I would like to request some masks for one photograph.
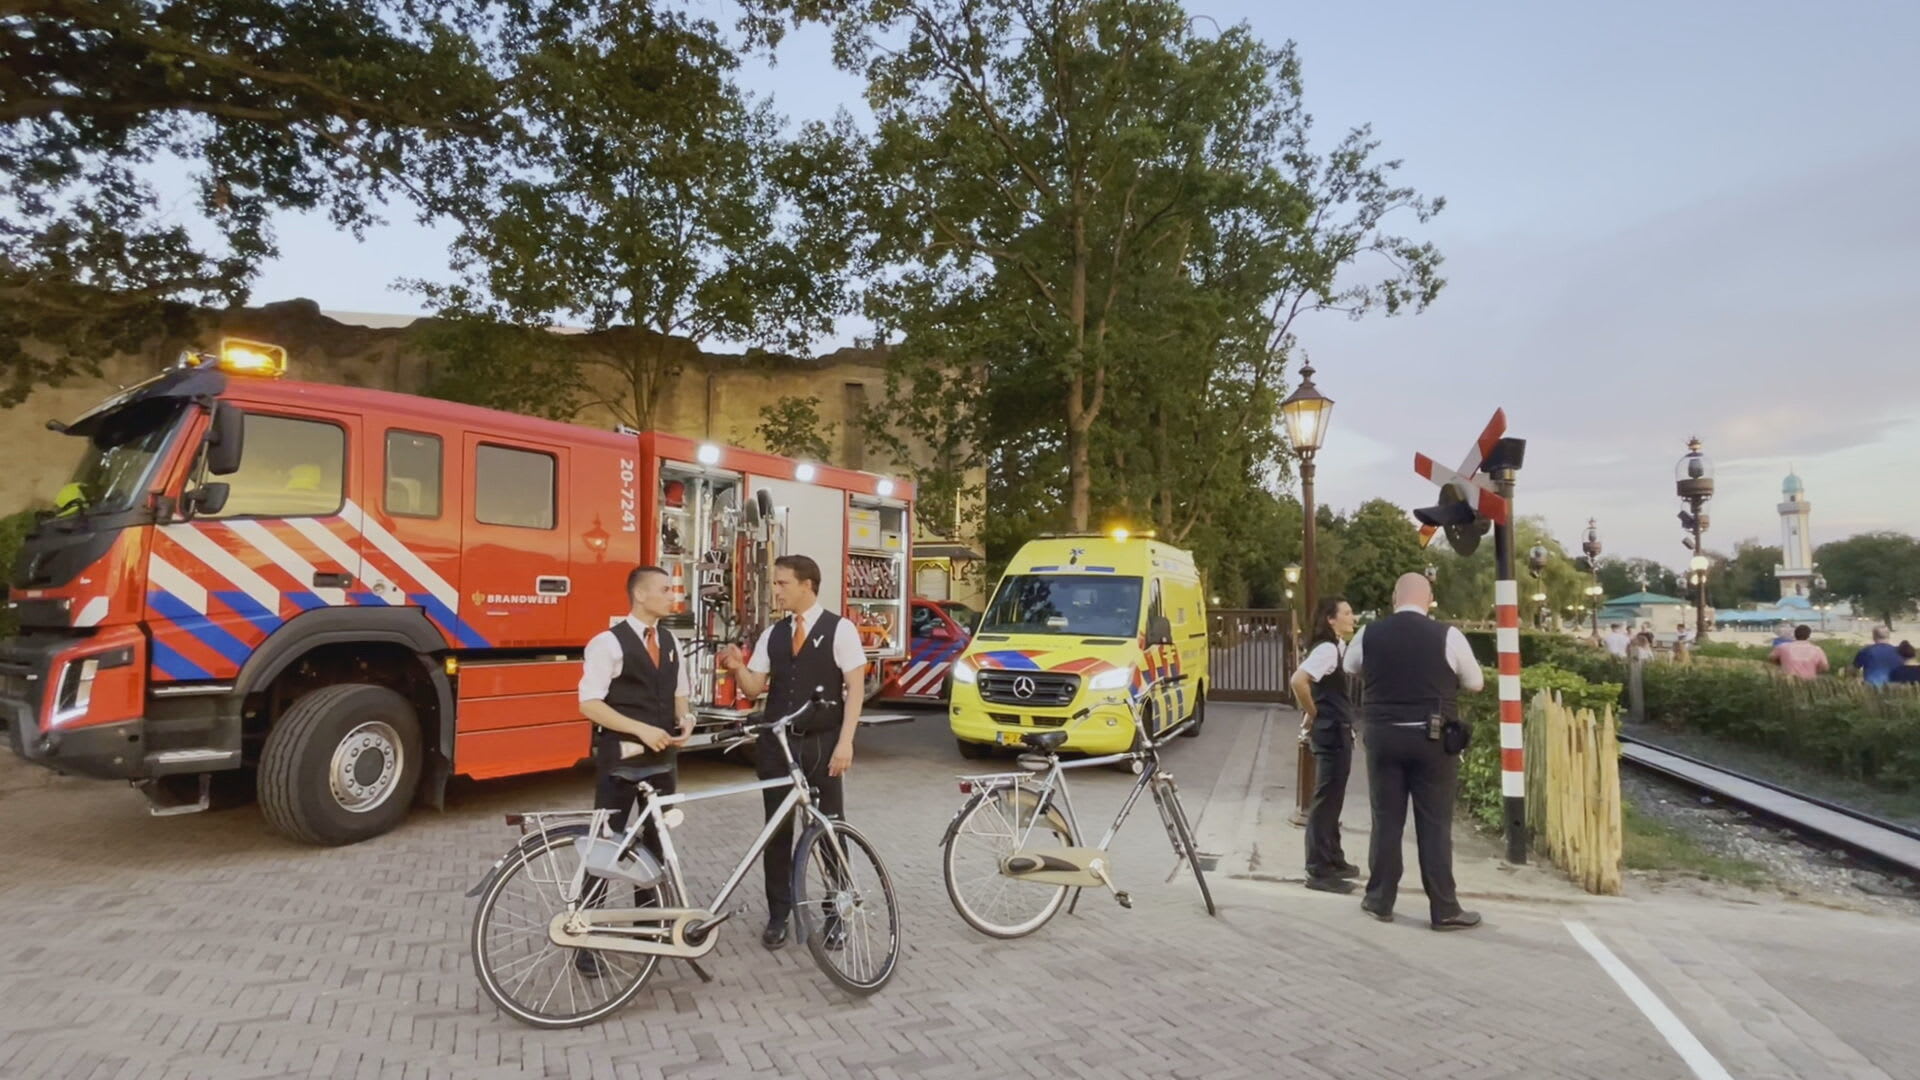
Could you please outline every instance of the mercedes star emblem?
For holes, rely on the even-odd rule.
[[[1037,687],[1035,680],[1028,676],[1020,676],[1013,681],[1013,694],[1020,699],[1029,699],[1035,694]]]

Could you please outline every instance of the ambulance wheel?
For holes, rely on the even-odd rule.
[[[1205,719],[1205,713],[1206,701],[1204,684],[1200,684],[1193,711],[1190,716],[1190,721],[1185,729],[1181,733],[1182,737],[1197,737],[1201,732]]]
[[[988,757],[991,753],[991,748],[987,745],[971,742],[964,739],[956,738],[956,742],[960,755],[964,758],[970,760],[976,760]]]
[[[301,697],[273,724],[259,764],[259,801],[268,823],[286,836],[305,843],[332,846],[354,843],[390,831],[405,817],[422,771],[423,755],[420,727],[413,707],[393,689],[367,684],[339,684],[312,690]]]

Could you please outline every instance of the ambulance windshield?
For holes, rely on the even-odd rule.
[[[983,618],[979,632],[990,633],[1132,638],[1137,632],[1142,588],[1142,578],[1099,574],[1010,575],[1004,579]]]

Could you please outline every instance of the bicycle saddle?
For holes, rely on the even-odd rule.
[[[1062,730],[1025,733],[1022,737],[1022,743],[1026,746],[1041,752],[1051,752],[1066,742],[1068,738],[1068,733]]]
[[[610,770],[609,776],[628,782],[637,783],[672,774],[674,767],[671,763],[656,762],[647,764],[617,765]]]

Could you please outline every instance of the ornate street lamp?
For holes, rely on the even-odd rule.
[[[1302,483],[1304,588],[1302,606],[1310,612],[1315,609],[1317,600],[1316,515],[1314,496],[1315,455],[1323,445],[1334,402],[1319,392],[1312,379],[1313,371],[1311,364],[1302,366],[1300,384],[1279,406],[1291,446],[1300,460],[1300,474]]]
[[[1690,568],[1690,578],[1695,588],[1696,624],[1696,640],[1703,643],[1707,640],[1705,613],[1707,602],[1707,563],[1700,538],[1709,526],[1704,507],[1714,492],[1713,467],[1711,460],[1702,452],[1700,440],[1695,436],[1688,441],[1688,453],[1677,462],[1675,467],[1676,493],[1689,507],[1678,514],[1681,525],[1691,534],[1682,542],[1694,553]]]
[[[1602,542],[1598,532],[1596,519],[1590,518],[1582,540],[1582,551],[1586,559],[1591,578],[1590,584],[1585,591],[1592,609],[1592,633],[1598,638],[1598,614],[1604,592],[1597,579],[1598,562],[1602,552]]]

